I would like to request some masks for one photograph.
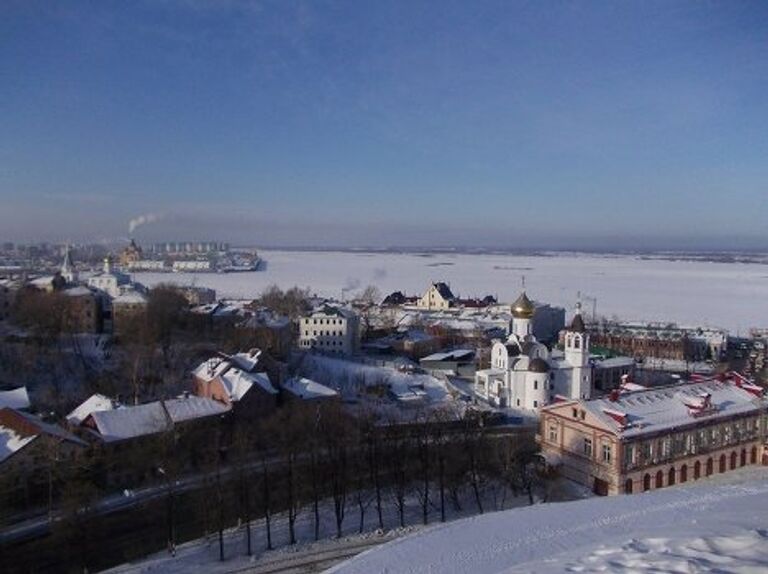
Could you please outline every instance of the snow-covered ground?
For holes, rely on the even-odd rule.
[[[356,402],[362,410],[373,409],[384,416],[389,415],[396,420],[402,418],[401,407],[449,408],[458,415],[464,410],[466,403],[455,401],[447,382],[427,374],[415,374],[399,371],[393,368],[377,366],[318,355],[307,355],[301,365],[302,374],[335,390],[346,400]],[[370,389],[385,387],[389,392],[383,395],[367,393],[366,389]],[[392,395],[402,397],[402,404],[397,404]],[[409,409],[413,415],[416,411]]]
[[[362,554],[330,570],[336,574],[401,573],[467,573],[480,574],[526,572],[536,573],[563,572],[768,572],[768,468],[753,467],[690,484],[642,494],[533,506],[479,516],[431,528],[414,535],[399,539]]]
[[[572,308],[580,290],[584,296],[597,298],[597,312],[608,317],[616,315],[625,320],[670,321],[686,324],[719,326],[743,334],[751,327],[768,326],[768,265],[756,263],[724,263],[643,259],[638,256],[555,253],[544,256],[437,254],[431,255],[353,252],[260,251],[266,263],[264,271],[227,274],[190,274],[136,273],[135,279],[148,285],[171,281],[181,284],[194,284],[215,288],[220,298],[253,298],[270,284],[309,287],[320,296],[337,297],[347,296],[369,284],[378,286],[383,295],[398,289],[414,295],[423,292],[430,281],[441,280],[449,282],[457,296],[497,295],[502,301],[512,301],[519,292],[523,274],[530,295],[541,301]],[[591,300],[584,299],[586,309],[591,312]]]
[[[400,527],[396,509],[387,493],[384,498],[383,513],[384,529],[379,529],[372,493],[368,493],[363,502],[366,509],[363,533],[359,532],[359,506],[355,495],[350,494],[342,538],[336,538],[332,501],[323,501],[320,506],[320,540],[314,541],[314,523],[311,508],[304,508],[299,514],[296,524],[298,544],[288,545],[286,514],[278,514],[273,517],[273,538],[274,550],[267,551],[264,519],[254,521],[252,527],[253,556],[249,558],[245,552],[244,527],[233,528],[224,532],[225,561],[219,561],[217,539],[215,534],[180,545],[173,557],[165,550],[133,563],[127,563],[109,570],[113,574],[185,574],[190,573],[221,574],[246,571],[252,574],[274,574],[281,572],[295,574],[316,572],[373,547],[423,529],[420,503],[415,495],[407,496],[404,513],[406,527]],[[550,500],[572,500],[593,495],[574,483],[559,478],[549,489]],[[466,489],[461,494],[461,507],[457,508],[449,502],[446,507],[446,519],[450,521],[473,515],[477,510],[470,490]],[[512,508],[528,504],[527,495],[505,499],[503,508]],[[484,498],[485,507],[490,508],[499,503],[489,492]],[[431,508],[430,522],[439,521],[439,509]]]

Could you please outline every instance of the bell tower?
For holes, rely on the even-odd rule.
[[[581,398],[590,398],[592,390],[592,371],[589,363],[590,349],[590,338],[581,314],[581,303],[577,302],[576,311],[570,326],[565,333],[565,359],[572,368],[572,376],[570,398],[576,399]]]

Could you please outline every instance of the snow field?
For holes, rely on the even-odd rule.
[[[648,493],[533,506],[479,516],[432,528],[415,535],[392,542],[358,556],[330,571],[339,574],[350,574],[374,572],[412,574],[427,572],[489,574],[493,573],[618,572],[768,572],[768,532],[765,518],[768,513],[768,468],[752,467],[693,484],[674,487]]]
[[[259,254],[266,260],[266,270],[249,273],[215,274],[184,274],[136,273],[135,279],[150,286],[164,281],[213,287],[221,298],[253,298],[269,285],[310,287],[318,295],[337,298],[348,297],[370,284],[376,285],[383,295],[395,290],[402,290],[409,294],[421,294],[432,280],[448,281],[456,295],[463,296],[497,295],[501,301],[511,302],[519,293],[524,274],[529,295],[538,300],[572,309],[581,290],[586,311],[591,313],[591,297],[597,298],[597,312],[608,317],[616,315],[625,320],[672,321],[682,324],[719,326],[743,334],[751,327],[768,326],[768,266],[757,263],[720,263],[697,261],[646,260],[636,256],[560,253],[541,256],[442,254],[399,254],[391,253],[264,251]]]

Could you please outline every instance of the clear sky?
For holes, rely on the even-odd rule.
[[[768,247],[768,2],[626,2],[342,1],[134,0],[129,1],[3,0],[0,4],[0,239],[93,240],[126,237],[130,218],[151,213],[161,220],[137,228],[136,239],[217,239],[259,245],[495,245],[503,247]]]

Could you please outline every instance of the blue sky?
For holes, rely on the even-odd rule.
[[[157,213],[162,219],[135,232],[138,239],[222,239],[258,245],[445,245],[659,247],[768,247],[768,4],[761,2],[331,2],[160,0],[143,2],[6,0],[0,4],[0,239],[96,240],[127,236],[128,219],[142,213]]]

